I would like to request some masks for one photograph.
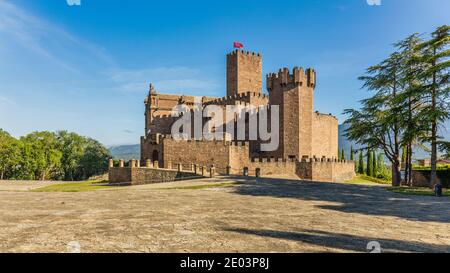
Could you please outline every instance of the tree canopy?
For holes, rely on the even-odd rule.
[[[7,179],[56,180],[77,181],[86,179],[91,176],[102,174],[107,171],[108,167],[109,151],[101,144],[95,140],[65,131],[53,132],[44,131],[40,132],[34,132],[20,138],[16,139],[0,128],[0,179]]]
[[[436,29],[426,41],[420,35],[414,34],[395,44],[395,51],[389,57],[378,64],[368,68],[364,76],[359,78],[363,83],[363,88],[372,92],[372,96],[361,101],[361,109],[348,109],[343,112],[350,117],[346,122],[349,126],[346,132],[346,137],[362,145],[366,150],[381,149],[392,165],[392,181],[394,186],[399,186],[402,178],[400,174],[401,162],[405,163],[406,181],[411,178],[412,163],[412,144],[428,144],[431,148],[431,167],[430,185],[439,183],[436,179],[436,172],[437,150],[442,137],[438,133],[444,122],[450,118],[450,88],[449,84],[450,66],[450,26],[444,25]],[[447,151],[446,144],[440,144],[441,150]]]

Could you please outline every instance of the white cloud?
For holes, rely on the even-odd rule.
[[[16,105],[16,103],[12,100],[6,97],[2,96],[0,96],[0,106],[12,105]]]
[[[14,41],[23,47],[41,56],[63,68],[73,72],[78,72],[71,62],[66,60],[69,55],[73,54],[72,51],[81,51],[105,63],[111,64],[114,60],[107,54],[103,48],[87,41],[82,40],[72,35],[62,28],[41,18],[35,16],[17,6],[5,1],[0,1],[0,34],[4,34],[8,35],[6,41],[10,42]],[[52,51],[51,47],[58,48],[67,48],[66,52],[60,52],[56,53],[56,50]]]
[[[116,89],[120,91],[133,92],[142,92],[148,89],[149,83],[153,83],[157,91],[190,94],[188,93],[210,92],[219,87],[219,86],[214,80],[206,80],[203,74],[199,70],[185,67],[173,67],[171,68],[165,67],[159,68],[135,70],[128,70],[118,69],[105,72],[106,75],[117,85]]]

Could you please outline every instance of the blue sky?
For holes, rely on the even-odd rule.
[[[245,49],[263,53],[263,74],[275,71],[282,67],[302,66],[315,68],[318,74],[315,102],[316,110],[337,115],[341,122],[345,119],[341,114],[344,109],[358,106],[358,101],[367,95],[357,78],[369,66],[377,63],[392,51],[391,44],[413,33],[428,33],[438,26],[450,23],[450,0],[381,0],[381,6],[369,6],[365,0],[227,1],[166,1],[81,0],[81,6],[68,6],[65,0],[0,0],[0,127],[19,137],[35,130],[69,130],[95,138],[107,145],[137,143],[144,130],[143,102],[150,82],[154,83],[158,91],[183,94],[221,96],[225,94],[225,54],[232,50],[233,40],[244,43]]]

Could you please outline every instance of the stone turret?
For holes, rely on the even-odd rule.
[[[232,96],[249,92],[260,94],[262,93],[262,58],[261,54],[257,53],[239,50],[236,50],[227,55],[227,96]]]
[[[313,118],[313,104],[314,90],[316,83],[316,73],[312,68],[306,69],[296,67],[291,71],[287,68],[280,69],[278,73],[271,73],[267,75],[266,80],[267,88],[269,92],[269,105],[278,105],[280,108],[280,145],[278,150],[272,155],[276,157],[291,158],[301,158],[305,156],[311,157],[313,155],[312,142]]]

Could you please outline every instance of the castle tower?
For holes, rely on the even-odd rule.
[[[149,92],[144,102],[145,104],[145,136],[147,136],[150,126],[153,121],[153,115],[154,113],[157,109],[157,94],[154,88],[153,84],[150,83],[149,88]]]
[[[300,159],[303,157],[313,157],[313,138],[312,134],[313,130],[313,109],[314,91],[316,80],[316,72],[312,69],[307,69],[305,72],[303,68],[295,67],[291,74],[288,68],[281,69],[277,74],[274,73],[267,75],[267,87],[270,96],[269,105],[279,105],[280,109],[280,145],[274,156],[286,158],[295,158]]]
[[[236,94],[240,94],[250,92],[254,92],[258,94],[262,93],[262,56],[258,53],[248,52],[246,51],[236,50],[227,55],[227,96],[232,96]]]

